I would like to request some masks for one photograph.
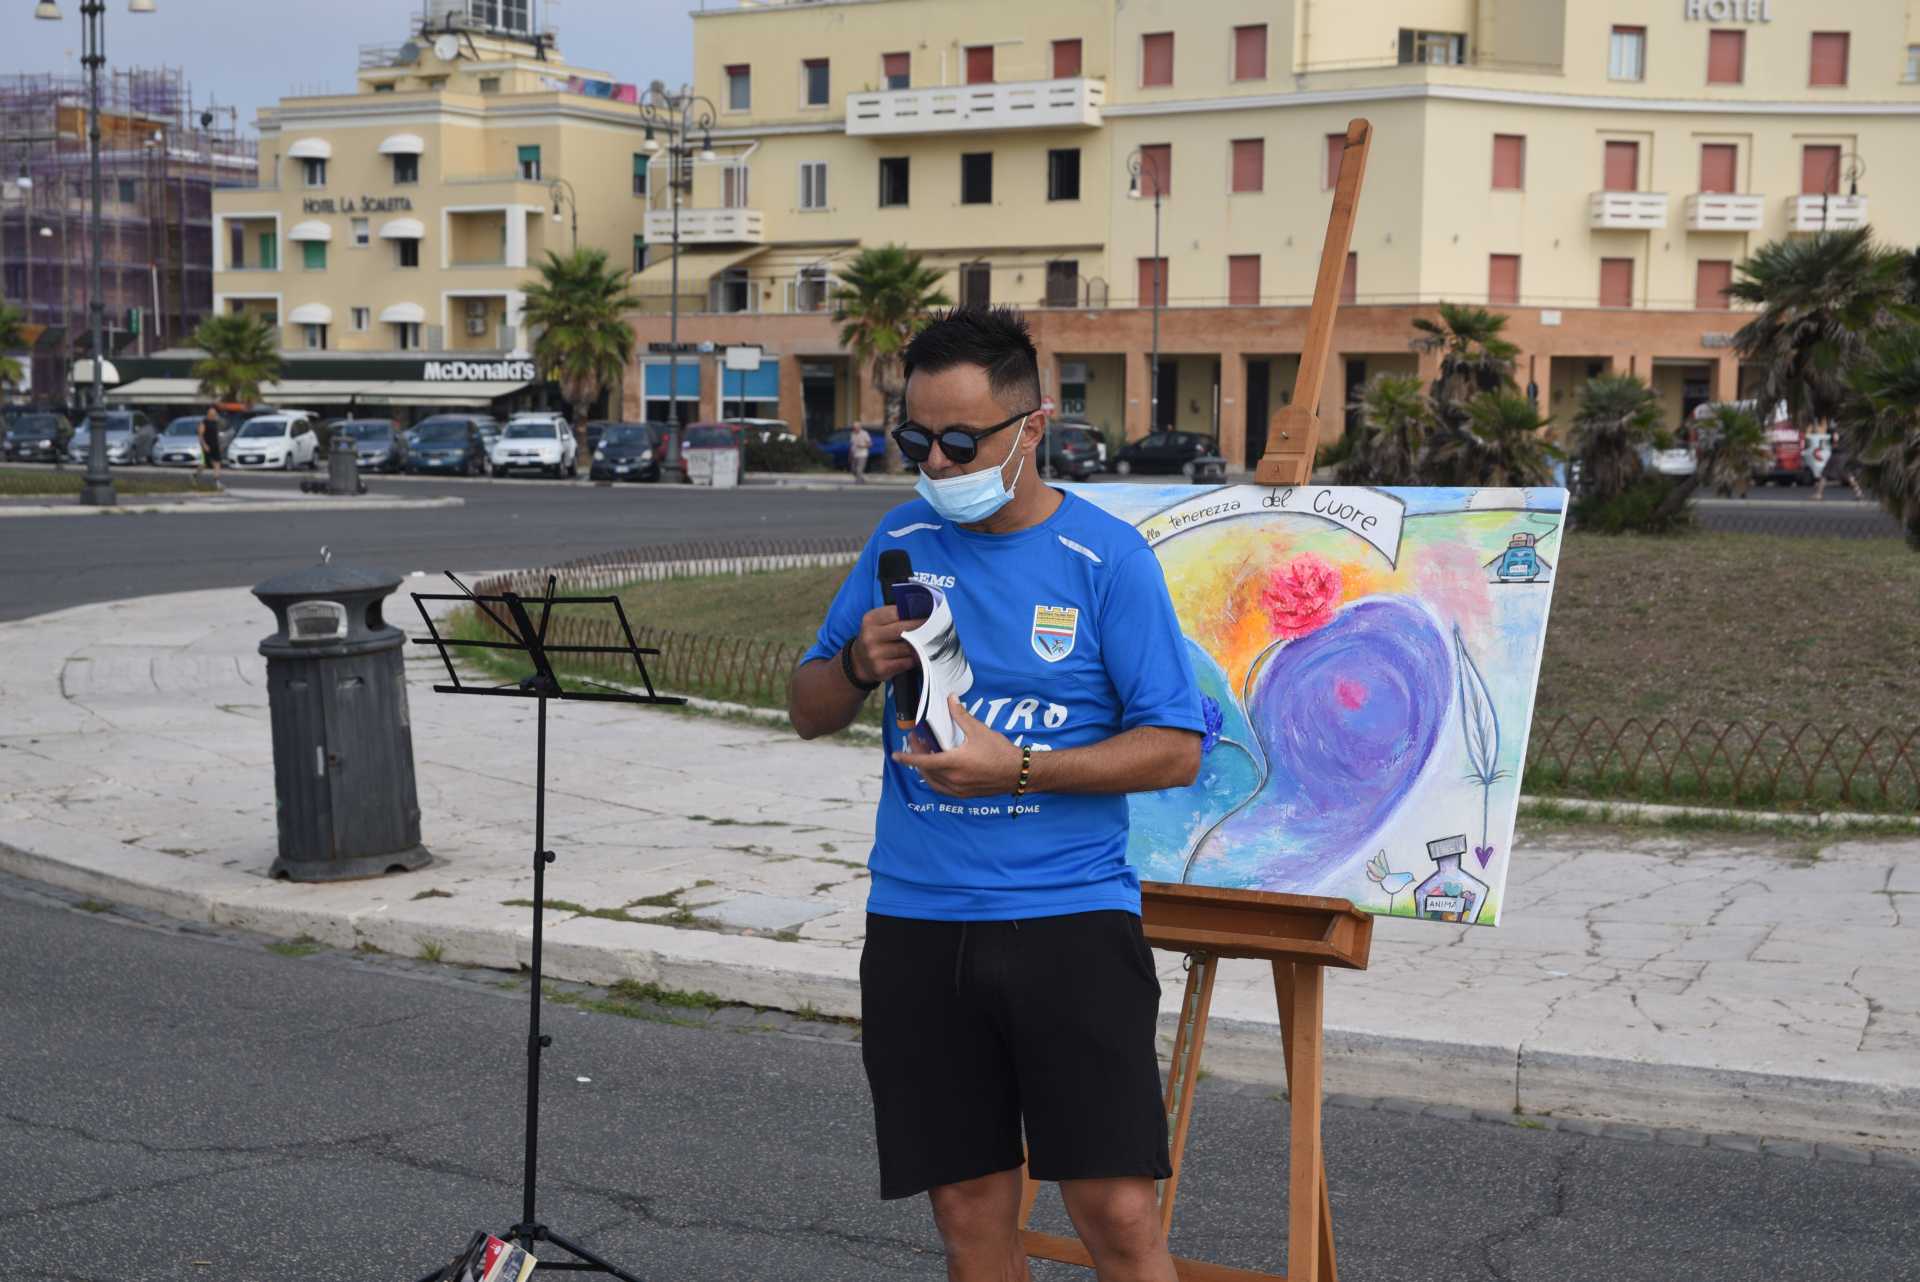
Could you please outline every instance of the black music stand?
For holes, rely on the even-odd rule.
[[[556,578],[548,576],[545,594],[533,602],[541,608],[537,627],[523,598],[511,590],[495,595],[475,595],[450,572],[445,576],[461,589],[459,594],[410,593],[430,635],[413,642],[436,647],[451,683],[432,687],[439,693],[533,698],[538,700],[531,965],[522,1216],[504,1235],[533,1254],[536,1243],[550,1242],[576,1258],[568,1261],[540,1260],[539,1270],[602,1272],[627,1282],[640,1280],[551,1230],[536,1218],[537,1141],[541,1054],[552,1038],[539,1032],[542,997],[542,928],[545,866],[557,857],[544,848],[546,777],[547,704],[555,699],[666,705],[683,705],[686,699],[657,694],[642,658],[660,651],[638,647],[618,596],[555,596]],[[552,670],[550,654],[629,654],[646,693],[642,695],[578,678],[575,683],[599,687],[592,691],[568,688]],[[555,606],[612,606],[626,645],[548,645],[545,635]],[[463,685],[451,659],[451,648],[510,650],[524,653],[532,663],[533,674],[505,686]],[[503,640],[443,638],[424,603],[431,601],[466,602],[476,607],[511,639]],[[443,1275],[439,1268],[423,1276],[420,1282],[434,1282]]]

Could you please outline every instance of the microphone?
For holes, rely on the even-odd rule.
[[[883,598],[887,604],[902,606],[900,588],[913,583],[910,558],[904,549],[891,549],[882,553],[879,559],[878,576],[882,586]],[[921,674],[917,666],[893,678],[890,684],[895,706],[896,723],[901,730],[910,730],[917,722],[917,712],[921,689]]]

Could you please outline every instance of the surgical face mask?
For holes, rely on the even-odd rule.
[[[939,515],[958,524],[972,524],[984,521],[996,513],[1013,498],[1012,487],[1016,485],[1024,465],[1025,453],[1017,451],[1021,460],[1010,485],[1003,482],[1005,460],[997,467],[941,479],[933,479],[923,471],[916,485],[916,490]]]

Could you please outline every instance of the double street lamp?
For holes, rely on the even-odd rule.
[[[1136,200],[1141,198],[1143,177],[1150,183],[1154,214],[1153,268],[1152,281],[1152,349],[1150,371],[1150,414],[1147,432],[1151,433],[1159,429],[1158,403],[1160,310],[1163,290],[1161,246],[1161,206],[1165,183],[1159,153],[1151,154],[1144,148],[1137,148],[1128,156],[1127,167],[1130,177],[1128,197]]]
[[[91,182],[89,300],[92,357],[89,400],[88,464],[79,501],[85,506],[115,506],[116,494],[107,461],[106,428],[103,401],[103,370],[105,355],[105,332],[102,275],[103,242],[102,187],[100,159],[100,76],[104,62],[104,26],[105,0],[82,0],[78,7],[83,19],[83,62],[88,74],[89,101],[88,132]],[[62,17],[57,0],[38,0],[34,13],[35,19],[57,21]],[[157,9],[154,0],[129,0],[129,13],[152,13]]]
[[[668,392],[669,420],[678,424],[678,339],[680,228],[680,210],[683,193],[692,193],[691,159],[709,163],[715,159],[710,133],[716,112],[710,100],[685,86],[669,92],[662,81],[653,81],[639,103],[639,116],[646,129],[642,149],[652,158],[665,151],[668,161],[672,216]],[[691,140],[696,132],[701,137],[697,148]],[[642,387],[643,415],[645,391]],[[664,144],[657,135],[665,134]]]
[[[560,221],[563,204],[571,212],[571,249],[578,251],[578,217],[577,198],[572,184],[563,178],[555,178],[547,185],[552,205],[552,220],[556,223]]]

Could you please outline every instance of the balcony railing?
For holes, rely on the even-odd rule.
[[[1103,80],[1079,77],[1042,81],[913,88],[848,95],[845,128],[848,136],[922,134],[1030,128],[1099,127],[1105,87]]]
[[[1721,193],[1698,193],[1687,196],[1685,204],[1686,228],[1691,231],[1741,231],[1758,230],[1763,226],[1764,197],[1757,195]]]
[[[1854,230],[1868,225],[1868,205],[1866,196],[1850,195],[1814,195],[1789,196],[1788,201],[1791,231],[1808,232]]]
[[[1590,205],[1590,227],[1594,229],[1657,229],[1666,227],[1668,198],[1664,193],[1602,191],[1592,193]]]
[[[721,244],[725,243],[758,244],[764,242],[764,221],[762,212],[756,209],[722,208],[683,208],[679,212],[679,239],[682,244]],[[643,238],[648,245],[672,243],[674,232],[674,213],[670,210],[647,211],[643,226]]]

